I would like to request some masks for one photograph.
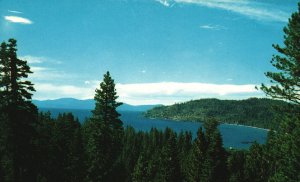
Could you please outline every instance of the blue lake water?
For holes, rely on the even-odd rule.
[[[172,128],[175,132],[186,131],[191,131],[194,137],[198,129],[202,124],[197,122],[193,122],[187,121],[183,122],[168,120],[150,119],[143,117],[142,112],[128,111],[120,111],[121,115],[121,119],[125,126],[131,126],[138,131],[148,131],[152,128],[156,128],[162,130],[163,130],[167,127]],[[246,149],[251,146],[252,142],[256,141],[259,143],[265,143],[267,136],[268,131],[263,129],[255,128],[244,126],[238,125],[222,124],[219,126],[223,139],[224,147],[229,147],[242,149]],[[73,110],[63,109],[39,109],[42,111],[46,111],[50,110],[53,117],[57,117],[58,113],[67,112],[72,112],[83,123],[84,119],[91,116],[91,112],[88,110],[77,110],[71,109]]]

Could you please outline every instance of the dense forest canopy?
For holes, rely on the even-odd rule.
[[[188,102],[175,104],[170,106],[164,106],[156,107],[146,112],[145,116],[149,118],[169,119],[183,121],[196,121],[201,122],[205,121],[208,117],[213,117],[220,121],[224,123],[230,123],[246,125],[264,128],[273,129],[278,129],[279,124],[276,118],[277,113],[281,112],[285,108],[291,105],[282,101],[263,98],[251,98],[246,100],[229,100],[207,99],[194,100]]]

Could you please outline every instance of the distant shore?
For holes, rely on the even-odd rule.
[[[229,123],[224,122],[223,124],[222,122],[219,124],[233,125],[238,126],[242,126],[252,128],[259,129],[267,131],[270,131],[270,129],[262,128],[253,126],[245,125],[241,124]],[[195,122],[204,123],[199,121],[195,121],[181,120],[177,119],[173,118],[175,119],[165,118],[159,118],[162,120],[168,120],[178,122],[186,122],[186,121],[191,122]],[[147,118],[150,119],[159,119],[157,118]]]
[[[252,128],[259,129],[267,131],[270,131],[270,129],[263,128],[252,126],[239,124],[229,123],[223,123],[221,124],[233,125],[238,126],[242,126]]]

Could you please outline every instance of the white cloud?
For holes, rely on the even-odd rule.
[[[225,95],[241,93],[256,93],[255,85],[237,85],[221,84],[223,85],[204,83],[191,83],[169,82],[162,82],[158,83],[153,83],[131,84],[117,84],[116,87],[121,96],[128,96],[132,95],[139,96],[149,95],[156,96],[154,95],[165,96],[183,96],[199,94],[206,94]]]
[[[133,105],[154,104],[163,104],[167,105],[176,103],[177,102],[182,102],[194,99],[204,98],[237,99],[242,99],[255,96],[262,96],[263,94],[255,89],[255,85],[250,84],[248,85],[219,84],[199,83],[191,83],[169,82],[161,82],[159,83],[150,83],[128,84],[116,84],[117,92],[119,96],[119,101]],[[53,99],[65,97],[72,97],[82,99],[93,98],[95,91],[95,89],[99,87],[99,81],[93,80],[82,86],[63,85],[45,84],[40,83],[36,84],[36,88],[37,92],[34,96],[35,99]]]
[[[273,8],[270,4],[265,4],[260,2],[248,0],[247,0],[170,0],[164,3],[168,4],[172,1],[178,3],[197,4],[203,6],[213,8],[217,8],[237,13],[255,19],[260,20],[277,21],[282,22],[286,22],[288,21],[289,13],[287,13],[279,9],[277,9]]]
[[[69,85],[58,85],[47,83],[36,83],[35,86],[36,92],[34,95],[34,99],[41,99],[39,100],[51,99],[64,98],[69,97],[81,99],[85,99],[92,98],[94,93],[93,94],[94,90],[93,88],[85,87],[80,87]]]
[[[130,84],[116,84],[116,88],[122,102],[129,103],[134,105],[147,104],[173,104],[177,102],[182,102],[187,101],[193,99],[206,98],[210,97],[226,99],[231,98],[247,98],[251,96],[261,96],[261,93],[255,89],[255,85],[250,84],[246,85],[220,84],[198,83],[191,83],[169,82],[162,82],[158,83],[152,83]]]
[[[171,6],[170,5],[169,1],[167,0],[155,0],[158,2],[167,7]]]
[[[201,26],[200,27],[200,28],[207,29],[214,29],[214,27],[210,25],[203,25]]]
[[[24,56],[22,56],[18,57],[22,60],[26,60],[29,64],[35,64],[42,63],[46,61],[46,58],[42,57],[39,57],[28,55]]]
[[[8,21],[14,23],[27,24],[31,24],[34,23],[30,20],[29,19],[17,16],[4,16],[4,19]]]
[[[228,29],[226,27],[219,25],[202,25],[199,27],[203,29],[216,30],[223,30]]]
[[[42,67],[33,66],[29,68],[31,69],[31,71],[35,72],[33,73],[37,72],[49,70],[48,68]]]
[[[62,64],[62,62],[58,60],[47,57],[38,56],[26,55],[24,56],[20,56],[18,57],[22,60],[26,60],[29,64],[38,64],[42,63],[57,64],[55,65],[59,64]]]
[[[23,56],[19,56],[19,58],[22,60],[26,60],[28,63],[32,72],[34,73],[29,75],[30,79],[33,79],[34,82],[41,81],[51,81],[59,79],[63,79],[72,78],[75,76],[73,75],[67,74],[63,71],[61,71],[52,66],[54,65],[61,64],[61,62],[51,58],[35,56],[27,55]]]
[[[55,81],[60,80],[74,79],[75,77],[74,75],[68,74],[63,71],[57,70],[53,68],[43,67],[41,67],[31,66],[31,71],[33,71],[33,73],[29,75],[30,79],[32,79],[34,83],[35,82],[39,82],[44,81],[42,82],[47,82],[51,81],[51,82]]]
[[[8,10],[8,12],[18,14],[22,14],[23,12],[12,10]]]

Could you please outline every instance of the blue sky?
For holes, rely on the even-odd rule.
[[[260,0],[117,0],[91,0],[87,2],[82,0],[60,0],[47,1],[33,0],[29,1],[11,0],[0,0],[0,40],[4,41],[12,37],[18,40],[18,55],[28,61],[34,73],[30,78],[35,84],[37,91],[34,95],[34,99],[52,99],[66,97],[72,97],[80,99],[92,98],[95,90],[104,73],[109,70],[115,80],[121,101],[133,104],[170,104],[199,98],[214,97],[224,99],[239,99],[265,95],[253,88],[262,83],[268,83],[268,79],[264,76],[265,72],[273,69],[269,62],[274,51],[271,45],[275,43],[282,43],[283,39],[282,29],[286,24],[291,13],[297,11],[297,0]]]

